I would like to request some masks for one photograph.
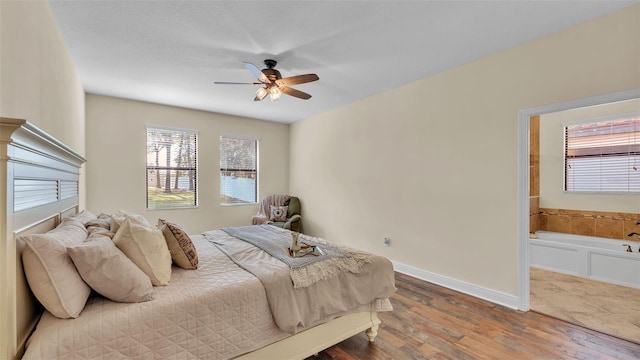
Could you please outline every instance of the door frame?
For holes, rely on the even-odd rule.
[[[528,243],[529,239],[529,135],[529,117],[577,108],[604,104],[608,103],[640,98],[640,88],[606,94],[558,103],[520,110],[518,116],[518,228],[518,310],[525,311],[530,310],[529,253]]]

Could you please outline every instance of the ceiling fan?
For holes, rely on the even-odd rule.
[[[277,101],[282,93],[305,100],[311,98],[311,95],[288,86],[293,85],[302,84],[319,80],[319,77],[315,74],[309,74],[299,75],[283,78],[278,70],[275,69],[277,62],[271,59],[266,59],[264,62],[266,68],[261,70],[254,64],[247,62],[243,62],[244,67],[250,71],[260,82],[247,83],[231,82],[213,82],[217,84],[248,85],[260,86],[253,101],[261,101],[269,94],[273,102]]]

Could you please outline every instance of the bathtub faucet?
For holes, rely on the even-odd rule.
[[[636,232],[632,232],[630,233],[626,236],[631,237],[634,235],[637,235],[640,239],[640,233]]]
[[[632,232],[627,235],[629,237],[631,237],[635,235],[639,237],[640,239],[640,233],[636,232]],[[629,245],[625,244],[622,246],[627,246],[627,252],[632,252],[631,247]],[[640,252],[640,247],[638,251]]]

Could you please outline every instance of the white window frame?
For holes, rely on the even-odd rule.
[[[219,161],[219,182],[220,180],[219,192],[220,204],[223,206],[232,206],[253,205],[258,203],[259,195],[259,154],[260,140],[259,138],[243,135],[225,133],[220,134],[219,141],[220,156]],[[223,181],[223,173],[233,171],[243,171],[243,169],[230,168],[229,166],[224,167],[222,163],[225,155],[223,147],[223,138],[250,141],[255,142],[255,163],[254,169],[247,171],[253,171],[255,177],[254,192],[254,199],[242,201],[242,198],[237,201],[227,201],[227,197],[224,193],[224,188],[225,184]]]
[[[191,129],[176,128],[170,127],[151,125],[145,127],[145,134],[147,147],[146,174],[146,188],[145,192],[146,206],[146,210],[164,210],[173,209],[198,208],[198,131]],[[175,164],[175,158],[171,158],[170,163],[166,165],[166,148],[165,151],[165,164],[161,165],[158,163],[154,165],[149,165],[149,135],[150,130],[168,131],[174,134],[181,134],[190,136],[194,136],[192,155],[194,158],[192,163],[185,166],[180,166],[183,164]],[[153,205],[156,203],[150,203],[150,182],[162,181],[159,174],[162,170],[173,172],[191,172],[189,177],[188,186],[194,189],[187,188],[187,193],[193,192],[193,201],[189,203],[181,202],[174,203],[170,202],[161,203],[161,205]],[[157,178],[153,177],[153,171],[157,171]],[[159,148],[156,152],[156,156],[163,150]],[[172,143],[172,153],[174,152],[173,147],[176,143]],[[169,179],[170,181],[175,185],[175,180]],[[164,182],[166,185],[166,176]]]

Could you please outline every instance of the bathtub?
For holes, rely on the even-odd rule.
[[[576,235],[543,231],[537,231],[538,238],[529,238],[530,266],[591,279],[640,289],[640,261],[639,242]],[[622,244],[630,244],[634,253],[626,252],[627,247]]]

